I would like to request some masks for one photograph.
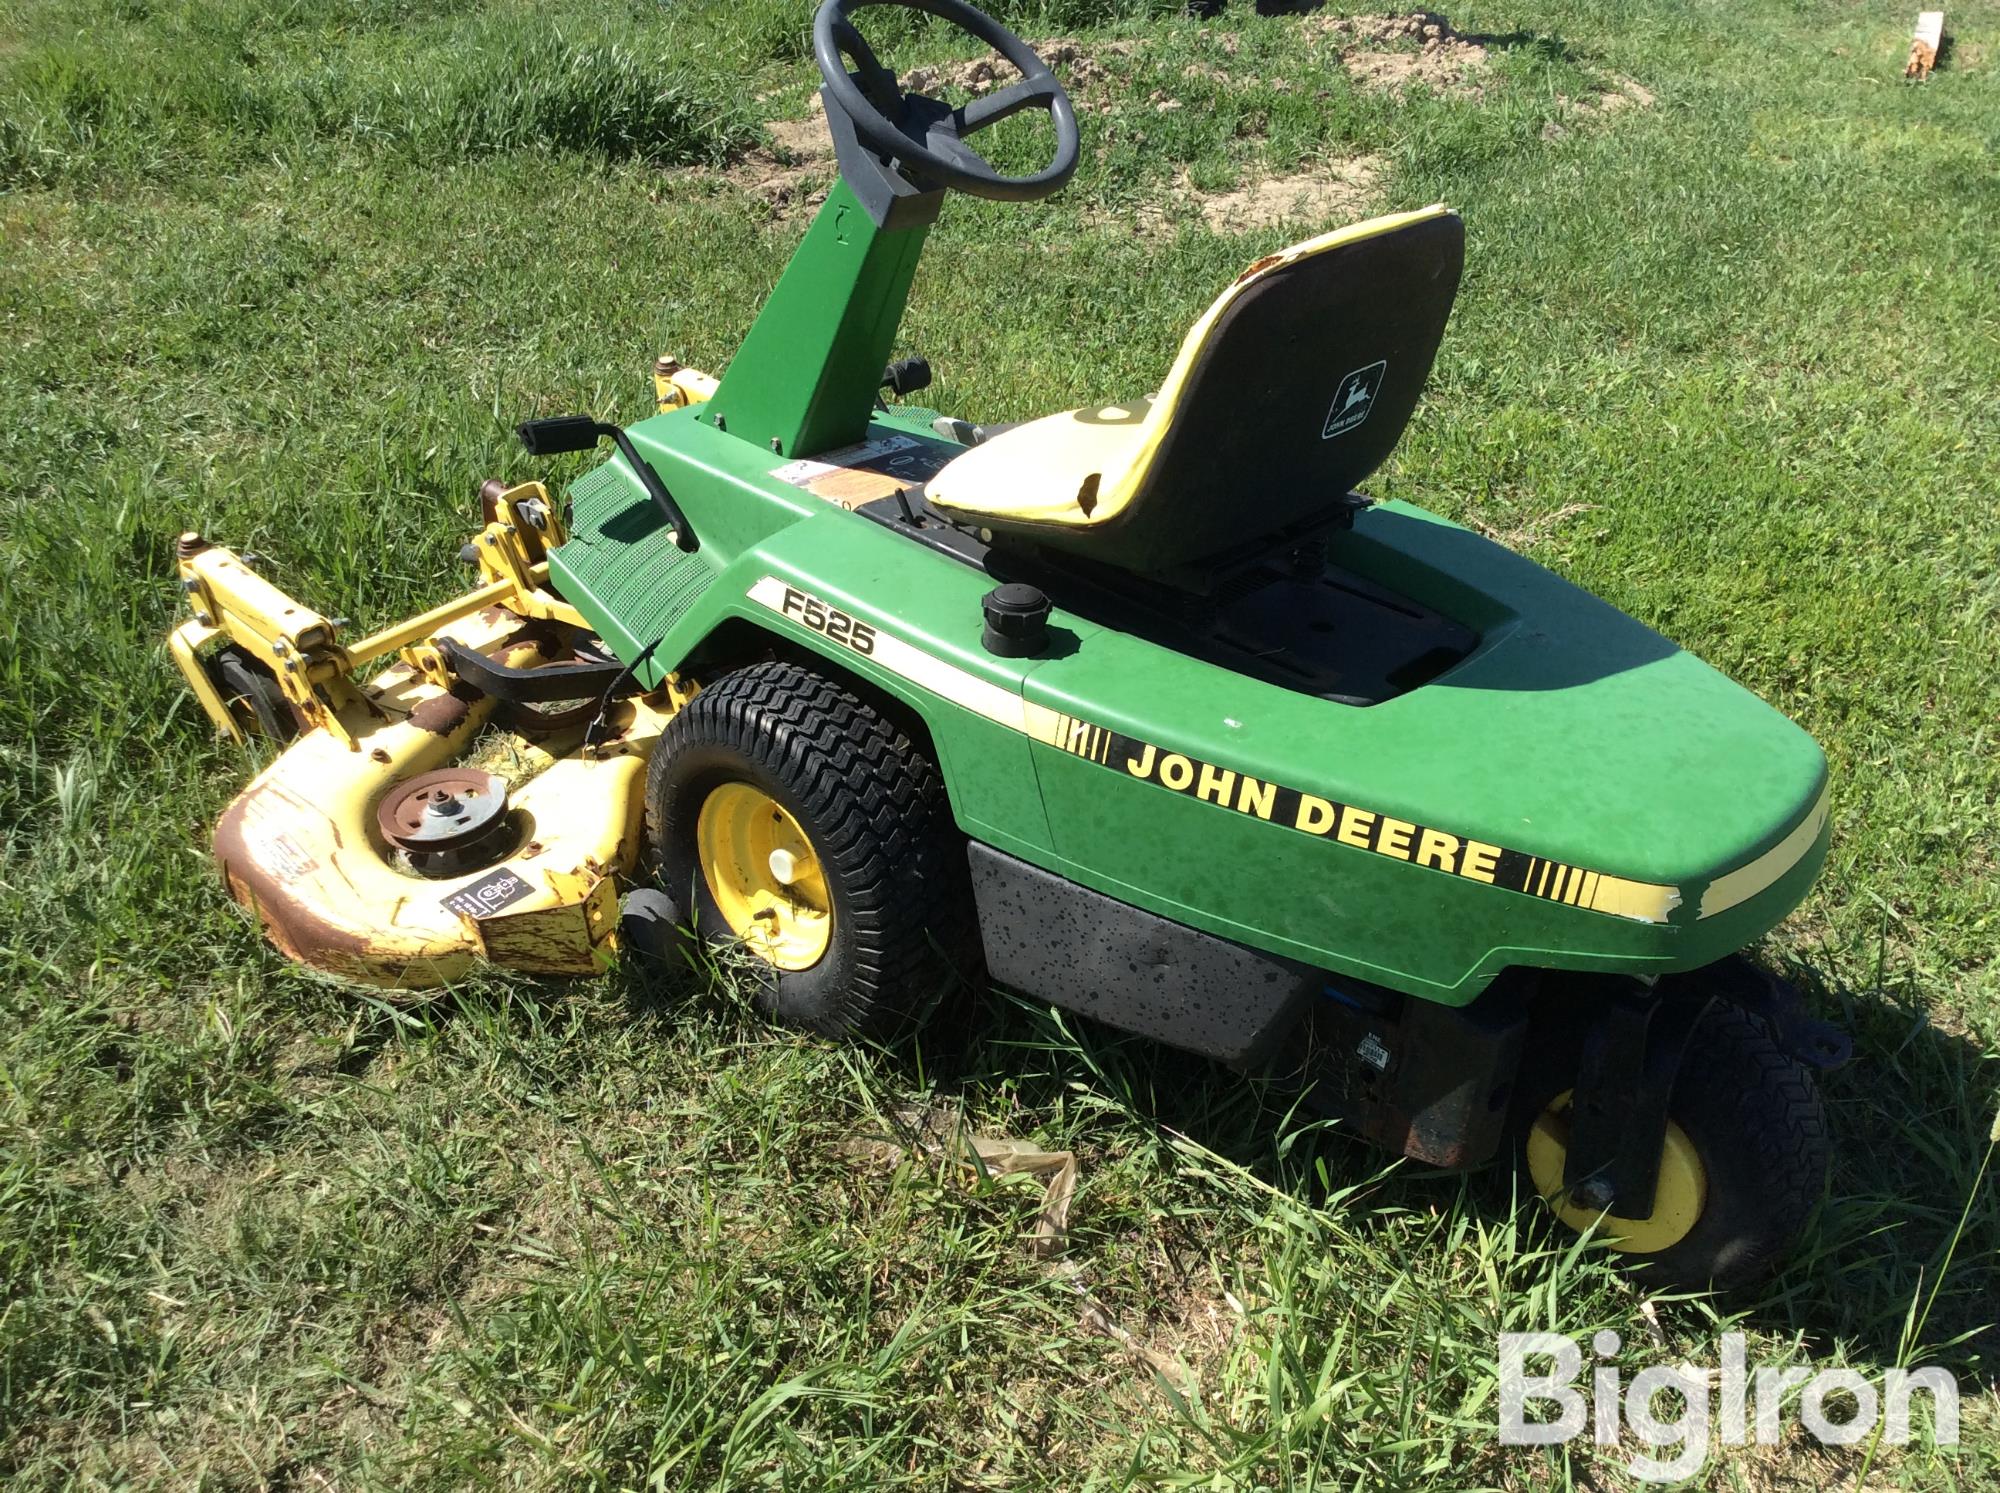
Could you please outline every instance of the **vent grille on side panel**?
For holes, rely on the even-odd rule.
[[[699,553],[684,553],[672,542],[659,511],[615,462],[608,462],[580,478],[568,490],[571,538],[551,556],[551,569],[564,595],[615,645],[622,640],[629,647],[642,647],[663,636],[686,614],[714,575]]]

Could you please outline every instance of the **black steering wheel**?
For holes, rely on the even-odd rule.
[[[816,15],[813,34],[815,56],[826,83],[826,99],[848,117],[860,142],[918,176],[980,197],[1009,201],[1031,201],[1054,193],[1072,176],[1079,158],[1079,134],[1073,107],[1063,87],[1028,44],[991,17],[960,0],[825,0]],[[884,67],[851,21],[853,13],[871,5],[894,5],[933,14],[993,48],[1022,73],[1022,80],[956,109],[920,94],[903,94],[894,73]],[[1031,107],[1047,111],[1056,131],[1055,157],[1044,170],[1029,176],[1004,176],[964,141],[975,132]]]

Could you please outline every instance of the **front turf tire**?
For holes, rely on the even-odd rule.
[[[840,684],[790,662],[764,662],[727,674],[707,685],[665,728],[650,764],[645,800],[648,843],[661,887],[692,912],[696,931],[710,945],[741,950],[759,1007],[781,1019],[835,1037],[890,1039],[936,1004],[976,959],[977,940],[964,843],[955,828],[939,771],[904,731],[871,704]],[[818,941],[794,939],[785,951],[759,952],[755,926],[731,926],[703,860],[704,837],[714,862],[717,818],[750,797],[746,789],[767,798],[773,818],[808,842],[814,898],[831,920]],[[722,892],[741,913],[741,887],[732,883]],[[703,809],[714,798],[708,829],[703,830]]]

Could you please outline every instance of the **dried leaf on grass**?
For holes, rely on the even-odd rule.
[[[1068,1221],[1079,1173],[1075,1152],[1046,1150],[1031,1142],[1005,1137],[964,1137],[957,1117],[942,1112],[904,1110],[896,1114],[897,1127],[913,1140],[911,1144],[857,1137],[843,1144],[843,1153],[874,1161],[897,1164],[914,1151],[932,1157],[953,1155],[983,1176],[1029,1175],[1043,1179],[1043,1199],[1034,1230],[1028,1241],[1032,1253],[1045,1258],[1060,1253],[1067,1241]]]
[[[1046,1257],[1060,1252],[1067,1241],[1068,1217],[1078,1177],[1078,1163],[1073,1151],[1045,1151],[1028,1142],[1004,1138],[973,1138],[972,1149],[983,1169],[993,1175],[1028,1174],[1044,1178],[1044,1198],[1030,1247],[1038,1255]]]

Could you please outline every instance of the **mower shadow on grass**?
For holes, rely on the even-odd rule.
[[[1816,1010],[1837,1011],[1854,1040],[1854,1060],[1841,1072],[1825,1076],[1823,1092],[1833,1133],[1834,1163],[1822,1217],[1794,1264],[1769,1288],[1754,1320],[1794,1326],[1826,1341],[1839,1338],[1883,1367],[1912,1350],[1954,1372],[1965,1391],[2000,1388],[2000,1188],[1984,1165],[2000,1132],[2000,1060],[1970,1035],[1940,1029],[1917,990],[1843,978],[1828,968],[1793,963],[1786,971]],[[1906,1320],[1917,1324],[1905,1343]]]
[[[1762,1290],[1711,1298],[1659,1295],[1679,1336],[1703,1343],[1727,1327],[1804,1340],[1811,1351],[1875,1374],[1913,1361],[1946,1366],[1967,1394],[2000,1385],[1993,1304],[2000,1296],[2000,1204],[1990,1183],[1976,1183],[2000,1092],[2000,1067],[1971,1040],[1930,1025],[1920,1003],[1796,963],[1786,969],[1817,1012],[1840,1018],[1857,1036],[1854,1062],[1824,1081],[1835,1156],[1824,1203],[1796,1259]],[[1181,1137],[1302,1207],[1346,1210],[1348,1226],[1365,1232],[1376,1215],[1446,1216],[1466,1208],[1490,1228],[1515,1219],[1525,1244],[1557,1258],[1570,1237],[1501,1163],[1467,1175],[1384,1162],[1378,1149],[1303,1108],[1296,1086],[1249,1080],[1219,1064],[999,990],[967,986],[946,996],[922,1031],[866,1058],[884,1112],[913,1107],[976,1118],[1001,1094],[1042,1144],[1079,1150],[1085,1180],[1077,1211],[1088,1215],[1092,1171],[1108,1140],[1127,1147],[1137,1135],[1166,1151]],[[702,972],[628,967],[616,977],[633,1018],[669,1022],[692,1001],[740,1001],[726,967],[698,957]],[[1608,1250],[1586,1268],[1595,1285],[1621,1297],[1645,1284],[1621,1281]],[[1214,1248],[1177,1218],[1158,1219],[1191,1253]],[[1940,1280],[1962,1212],[1965,1230]]]

